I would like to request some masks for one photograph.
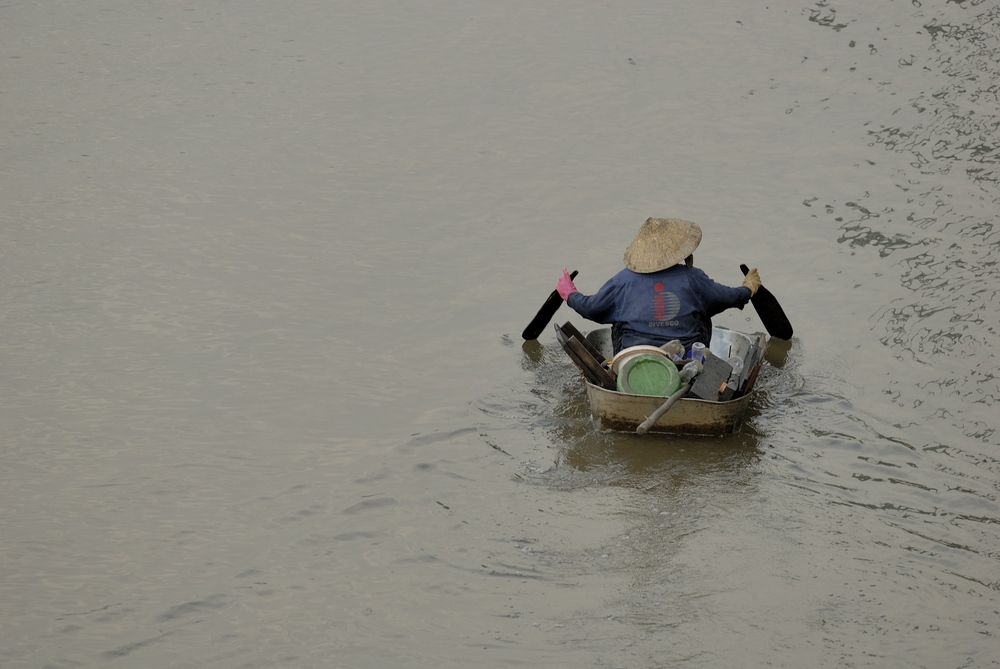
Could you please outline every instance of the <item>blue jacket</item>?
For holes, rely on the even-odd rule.
[[[643,274],[624,269],[607,281],[595,295],[572,293],[566,303],[582,316],[597,323],[615,324],[621,333],[621,348],[642,344],[660,345],[674,339],[680,340],[686,348],[699,341],[709,345],[711,335],[711,317],[729,308],[742,308],[751,298],[750,288],[724,286],[710,279],[702,269],[679,264],[655,273]]]

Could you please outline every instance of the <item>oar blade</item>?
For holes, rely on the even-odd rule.
[[[791,340],[793,333],[793,328],[779,303],[772,293],[761,285],[751,300],[751,301],[769,335],[785,340]],[[740,268],[744,275],[750,271],[746,264],[741,264]]]
[[[545,330],[552,318],[563,302],[557,291],[552,291],[538,312],[522,333],[523,339],[527,341],[535,340]],[[571,279],[575,278],[579,272],[573,271],[570,276]]]

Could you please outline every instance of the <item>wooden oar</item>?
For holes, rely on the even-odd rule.
[[[548,297],[534,318],[525,329],[522,334],[523,339],[527,341],[537,339],[547,326],[554,315],[563,302],[563,300],[555,289]],[[571,280],[577,276],[578,272],[574,270],[570,276]]]
[[[753,305],[769,335],[786,340],[791,340],[793,333],[793,329],[777,300],[762,284],[751,299]],[[746,264],[741,264],[740,268],[744,275],[748,275],[749,269]]]
[[[676,391],[658,408],[644,421],[638,426],[636,430],[638,434],[645,434],[668,410],[690,390],[692,384],[689,381]]]

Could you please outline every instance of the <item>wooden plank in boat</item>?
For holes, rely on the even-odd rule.
[[[601,353],[571,322],[567,321],[562,327],[562,331],[569,337],[576,337],[584,346],[591,355],[598,363],[602,363],[604,359]]]
[[[560,326],[555,325],[557,336],[563,348],[590,383],[609,390],[615,390],[617,386],[615,379],[602,367],[600,361],[594,356],[583,342],[574,335],[570,336]]]

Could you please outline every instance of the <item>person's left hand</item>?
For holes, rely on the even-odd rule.
[[[558,280],[556,289],[561,298],[565,300],[573,293],[579,292],[575,286],[566,268],[563,268],[563,276]]]
[[[748,287],[751,291],[751,296],[755,295],[761,285],[761,281],[758,272],[756,268],[752,268],[746,275],[742,284],[743,286]]]

